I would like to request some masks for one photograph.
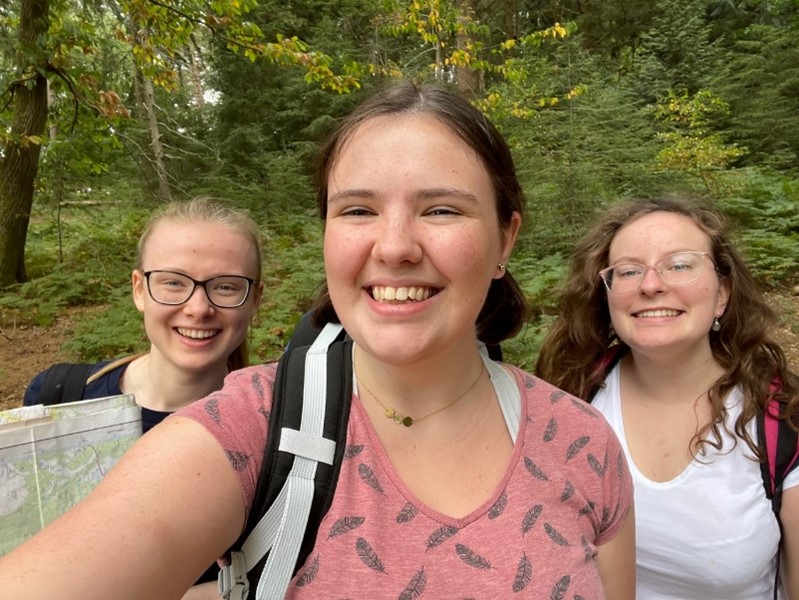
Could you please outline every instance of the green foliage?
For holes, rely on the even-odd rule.
[[[177,199],[202,194],[223,197],[250,210],[262,226],[266,284],[264,302],[250,333],[255,360],[278,357],[300,315],[307,310],[322,277],[321,235],[311,175],[317,149],[338,120],[389,73],[424,79],[437,69],[440,79],[454,82],[461,67],[478,68],[485,93],[474,98],[509,139],[527,200],[524,227],[510,265],[534,310],[528,327],[504,348],[509,360],[530,368],[554,308],[554,297],[574,243],[597,209],[620,198],[700,191],[731,215],[743,248],[759,279],[771,287],[795,283],[799,268],[799,187],[795,175],[799,157],[797,5],[790,2],[706,3],[702,0],[523,1],[518,3],[388,2],[381,0],[326,0],[152,3],[146,0],[127,0],[122,22],[110,11],[78,11],[76,3],[56,1],[45,51],[71,79],[53,77],[49,124],[56,134],[27,141],[44,144],[26,257],[30,281],[0,296],[0,311],[28,323],[46,325],[70,306],[84,313],[66,347],[76,358],[107,358],[143,347],[141,319],[129,299],[129,277],[140,227],[152,206],[148,186],[149,131],[137,107],[140,86],[133,58],[163,87],[155,89],[155,105],[172,188]],[[16,48],[16,0],[0,10],[0,91],[19,76],[10,66]],[[317,83],[331,73],[354,74],[365,88],[344,96]],[[204,105],[197,97],[199,83],[220,98]],[[81,102],[75,107],[67,81],[77,85]],[[9,122],[5,95],[0,106],[0,125]],[[146,29],[146,39],[132,40],[137,26]],[[752,151],[745,157],[734,152],[743,146]],[[736,16],[721,5],[737,6]]]
[[[761,282],[772,287],[796,282],[799,275],[799,181],[751,170],[741,172],[737,193],[718,200],[719,206],[728,214],[736,225],[742,247],[749,263]]]

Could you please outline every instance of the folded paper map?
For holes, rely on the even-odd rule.
[[[0,412],[0,555],[5,554],[33,535],[89,493],[123,454],[141,435],[141,411],[130,394],[49,406],[37,405]]]

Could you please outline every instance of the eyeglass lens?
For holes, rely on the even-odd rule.
[[[636,263],[621,263],[613,266],[603,271],[602,276],[609,290],[615,293],[623,293],[635,291],[640,288],[645,274],[649,269],[655,270],[665,283],[678,285],[695,281],[701,275],[704,259],[707,253],[695,252],[685,252],[667,256],[651,266],[647,266]]]
[[[190,299],[197,285],[203,287],[210,302],[219,307],[237,307],[244,303],[248,295],[250,284],[248,278],[241,276],[220,276],[204,281],[197,281],[183,274],[166,271],[151,271],[146,274],[150,294],[154,301],[164,304],[175,305],[183,304]]]

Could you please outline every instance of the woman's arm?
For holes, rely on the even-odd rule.
[[[614,538],[597,548],[596,561],[608,600],[635,600],[635,571],[636,567],[635,550],[635,526],[634,509],[631,507],[623,525]]]
[[[143,598],[179,599],[206,568],[236,540],[243,526],[245,512],[240,485],[233,469],[220,445],[202,426],[188,419],[174,416],[149,432],[138,441],[87,498],[14,551],[0,559],[0,597],[34,600],[74,600],[105,597],[135,600]]]
[[[784,588],[787,594],[788,600],[799,600],[799,486],[788,489],[783,492],[780,516],[783,531],[782,544],[782,567],[780,573]]]

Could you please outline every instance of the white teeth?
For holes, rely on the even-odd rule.
[[[404,302],[409,300],[414,301],[420,301],[428,299],[432,293],[431,288],[419,287],[401,287],[397,288],[382,286],[372,286],[372,297],[379,302],[399,301]]]
[[[675,317],[679,315],[679,311],[675,310],[667,309],[657,310],[643,311],[636,314],[637,317],[642,318],[671,317]]]
[[[213,337],[218,334],[218,330],[198,330],[182,328],[176,328],[178,333],[183,336],[193,339],[205,339]]]

